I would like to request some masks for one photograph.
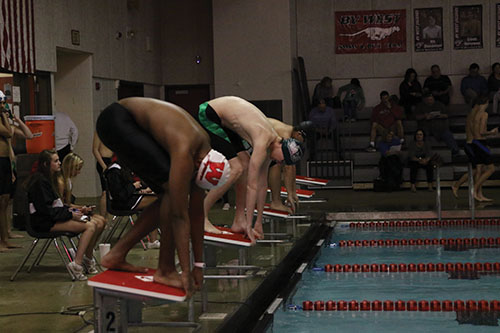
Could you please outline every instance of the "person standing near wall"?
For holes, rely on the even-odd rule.
[[[78,139],[78,130],[76,126],[70,117],[65,113],[57,111],[54,112],[55,120],[55,138],[56,148],[60,161],[63,161],[65,156],[71,152],[76,144]]]

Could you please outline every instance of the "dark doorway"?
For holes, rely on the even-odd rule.
[[[119,85],[118,92],[118,98],[119,100],[124,98],[131,97],[144,97],[144,86],[142,83],[126,81],[121,80]]]
[[[210,100],[210,92],[209,85],[178,85],[174,86],[165,86],[165,100],[172,103],[177,105],[183,108],[196,118],[199,109],[199,105],[209,100]]]

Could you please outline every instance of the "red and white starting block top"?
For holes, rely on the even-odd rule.
[[[328,184],[329,180],[325,179],[315,178],[297,175],[296,178],[296,182],[297,184],[306,185],[316,185],[325,186]]]
[[[230,228],[220,227],[215,227],[223,232],[222,234],[218,234],[206,232],[204,234],[204,240],[234,245],[249,247],[251,246],[251,241],[242,234],[238,233],[232,232]]]
[[[156,270],[149,268],[148,273],[128,272],[108,270],[95,276],[88,280],[88,285],[93,287],[110,290],[142,296],[148,296],[154,298],[163,299],[173,301],[184,301],[186,298],[185,290],[164,285],[153,281],[153,276]]]
[[[314,191],[301,189],[296,189],[296,193],[299,198],[311,198],[313,197],[315,193]],[[281,187],[281,188],[280,192],[281,196],[286,196],[288,195],[287,190],[285,187]],[[269,193],[272,191],[269,189],[267,189],[267,192]]]

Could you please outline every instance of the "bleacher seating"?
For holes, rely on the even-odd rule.
[[[339,127],[342,133],[341,144],[345,150],[346,158],[353,161],[353,169],[352,180],[354,185],[361,184],[370,185],[378,175],[378,163],[380,156],[378,152],[365,152],[370,140],[371,113],[373,108],[367,107],[358,112],[358,120],[353,123],[339,121]],[[443,142],[438,142],[432,137],[427,138],[431,144],[433,150],[441,155],[444,164],[440,169],[440,174],[441,180],[449,184],[454,180],[459,178],[467,169],[467,159],[462,150],[458,155],[452,157],[450,151]],[[465,126],[466,116],[470,108],[468,105],[463,104],[449,105],[449,114],[450,128],[459,145],[462,146],[465,140]],[[405,139],[407,143],[413,141],[413,136],[418,126],[416,121],[408,120],[404,120],[403,124],[405,132]],[[487,141],[492,148],[495,162],[500,162],[500,139],[492,139]],[[500,115],[490,115],[488,122],[490,128],[500,125]],[[403,175],[405,182],[409,182],[409,168],[405,168]],[[425,181],[425,172],[419,172],[417,181]],[[500,167],[491,178],[492,179],[500,179]],[[338,115],[338,119],[342,119],[342,110],[339,109],[335,111]],[[406,164],[407,158],[407,151],[403,150],[403,160]]]

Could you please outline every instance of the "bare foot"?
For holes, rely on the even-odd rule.
[[[0,245],[0,253],[5,252],[9,252],[9,251],[8,247],[4,246],[1,244]]]
[[[494,200],[483,196],[481,196],[481,201],[484,202],[491,202]]]
[[[480,202],[482,202],[483,201],[481,197],[476,193],[474,193],[474,199]]]
[[[292,212],[291,208],[284,205],[283,203],[279,202],[271,202],[270,207],[271,209],[275,210],[284,211],[291,214]]]
[[[243,234],[249,239],[252,241],[252,244],[256,244],[255,243],[256,238],[261,239],[263,239],[263,235],[258,234],[254,229],[250,228],[248,229],[237,224],[232,223],[231,232]]]
[[[158,269],[153,276],[153,278],[154,282],[166,285],[177,288],[183,289],[183,285],[182,281],[181,276],[177,271],[173,271],[169,273],[164,274]]]
[[[204,231],[207,232],[217,234],[222,234],[222,231],[217,228],[207,219],[205,219],[204,227]]]
[[[24,238],[24,236],[22,235],[11,233],[9,233],[8,236],[9,239],[17,239]]]
[[[111,251],[103,257],[101,261],[101,265],[106,268],[114,270],[133,272],[147,273],[149,268],[138,266],[136,266],[126,262],[124,258],[113,254],[113,251]]]
[[[454,183],[451,188],[453,196],[457,199],[458,199],[458,188],[454,186],[456,185]]]

